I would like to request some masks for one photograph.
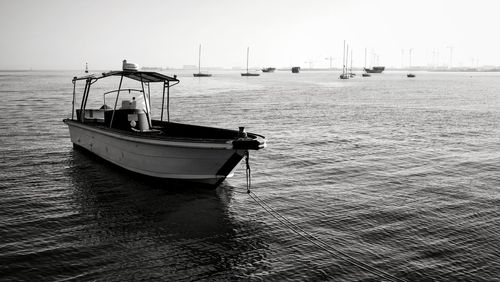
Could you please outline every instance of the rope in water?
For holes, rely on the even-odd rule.
[[[247,190],[247,194],[268,213],[272,216],[287,228],[298,235],[307,240],[316,246],[333,255],[337,255],[340,254],[347,258],[347,261],[356,266],[376,276],[396,281],[407,281],[397,277],[385,271],[369,265],[360,261],[352,256],[339,250],[335,249],[319,238],[306,231],[299,226],[292,222],[270,206],[263,200],[250,190],[251,186],[251,171],[249,163],[249,154],[247,150],[246,155],[246,172]]]

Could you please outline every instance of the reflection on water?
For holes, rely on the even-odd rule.
[[[147,278],[166,277],[178,278],[178,270],[191,278],[204,277],[212,271],[222,278],[236,278],[249,270],[247,266],[258,265],[266,255],[264,242],[257,236],[241,236],[237,230],[245,229],[245,233],[257,234],[262,227],[247,221],[238,221],[233,218],[228,210],[233,195],[230,187],[222,186],[215,190],[198,189],[191,187],[163,187],[164,182],[146,181],[137,180],[132,175],[80,150],[72,150],[70,154],[70,164],[67,172],[71,178],[73,187],[73,202],[78,213],[84,219],[75,234],[86,251],[80,250],[77,255],[85,253],[92,262],[87,278],[98,277],[108,273],[112,279],[135,277]]]

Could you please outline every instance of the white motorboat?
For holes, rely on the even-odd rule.
[[[244,127],[234,130],[200,126],[170,122],[169,107],[170,88],[180,82],[176,76],[171,77],[156,72],[138,71],[137,66],[124,61],[123,70],[72,78],[74,86],[72,118],[62,120],[68,125],[71,140],[75,147],[81,147],[112,163],[135,173],[157,178],[193,181],[217,186],[227,177],[232,176],[235,168],[250,150],[259,150],[266,146],[265,136],[245,132]],[[86,108],[92,85],[103,78],[120,77],[119,89],[106,92],[95,91],[94,97],[103,98],[103,106],[95,109]],[[152,119],[151,114],[150,83],[162,83],[163,87],[160,119]],[[79,109],[75,109],[76,85],[78,81],[84,81],[85,85]],[[124,78],[138,82],[139,89],[121,88]],[[113,107],[106,105],[106,95],[114,95]],[[166,121],[163,114],[166,109]]]

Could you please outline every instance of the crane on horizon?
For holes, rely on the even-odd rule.
[[[309,61],[307,61],[303,62],[309,64],[309,69],[313,69],[312,68],[314,62],[311,60]]]
[[[334,59],[331,55],[330,57],[325,58],[325,60],[329,60],[329,68],[332,69],[332,63]]]
[[[449,68],[452,68],[452,60],[453,50],[453,46],[447,46],[448,50],[449,48],[450,53],[450,57]]]

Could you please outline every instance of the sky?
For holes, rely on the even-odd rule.
[[[329,67],[331,56],[333,67],[341,67],[344,39],[348,43],[353,56],[353,66],[364,67],[366,47],[367,65],[383,65],[389,67],[408,67],[411,49],[411,66],[453,66],[500,65],[500,39],[497,32],[500,1],[492,0],[459,1],[439,0],[356,0],[352,1],[322,0],[212,0],[208,1],[184,0],[132,0],[87,0],[83,1],[63,0],[0,0],[0,69],[82,69],[87,61],[90,69],[119,69],[123,59],[145,66],[164,67],[179,67],[198,64],[198,45],[202,45],[202,66],[231,68],[246,65],[246,48],[250,48],[250,66],[261,67],[271,66],[280,67],[298,66],[320,68]]]

